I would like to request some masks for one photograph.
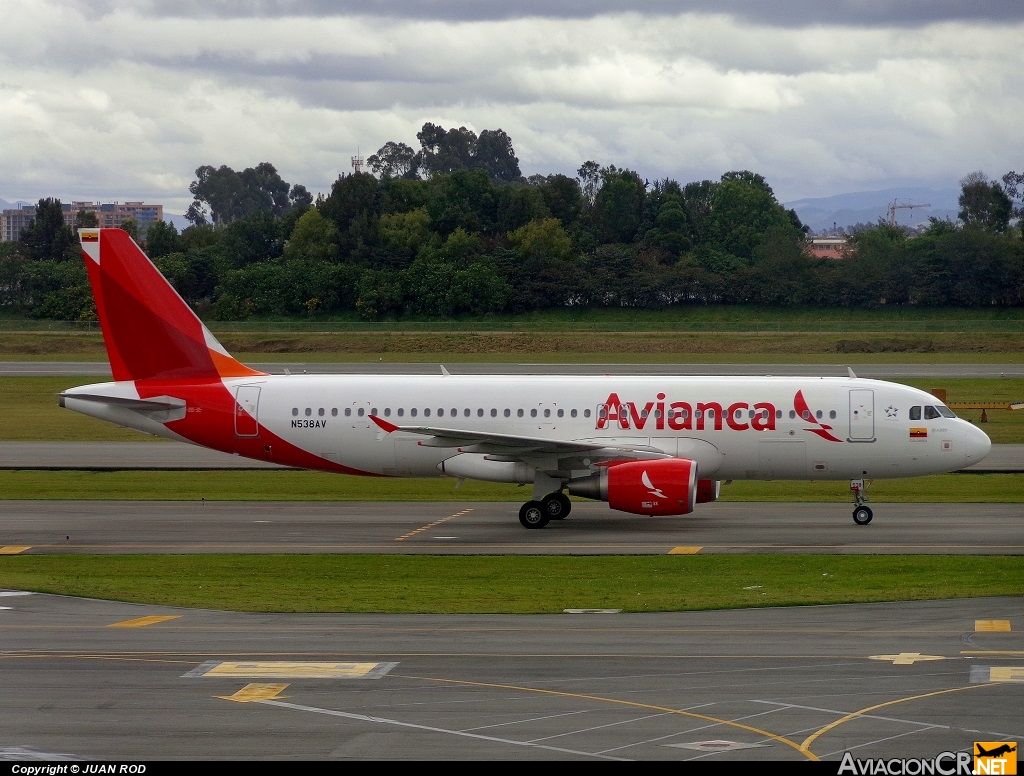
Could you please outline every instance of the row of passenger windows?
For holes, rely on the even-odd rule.
[[[529,417],[560,418],[568,417],[573,418],[581,417],[589,418],[593,415],[590,409],[579,410],[574,408],[569,410],[545,408],[541,410],[533,408],[529,410]],[[354,414],[359,417],[364,417],[367,413],[364,407],[348,407],[343,410],[344,417],[350,417]],[[449,409],[439,408],[435,411],[437,417],[458,417],[461,412],[456,408]],[[669,410],[668,415],[675,418],[687,418],[690,414],[687,409],[678,408]],[[663,417],[660,409],[649,412],[645,409],[637,413],[642,420],[652,416],[657,419]],[[609,417],[609,407],[602,406],[597,409],[597,416],[602,419]],[[768,410],[747,410],[750,420],[759,415],[767,415]],[[618,408],[618,418],[629,419],[629,409],[623,406]],[[921,407],[911,408],[911,419],[919,419]],[[461,413],[463,417],[473,417],[473,410],[465,407]],[[492,407],[489,411],[489,417],[495,418],[499,417],[499,410]],[[476,417],[483,418],[487,414],[482,407],[475,410]],[[314,409],[307,406],[303,412],[306,417],[313,417]],[[420,411],[418,408],[409,408],[409,417],[417,417]],[[397,408],[394,413],[399,417],[405,417],[406,408]],[[393,411],[389,406],[383,409],[383,417],[391,417]],[[425,407],[422,411],[423,417],[431,417],[433,409]],[[526,411],[520,408],[515,411],[516,418],[526,417]],[[316,410],[316,416],[324,417],[328,411],[321,407]],[[807,421],[811,418],[810,410],[804,410],[800,416]],[[736,409],[734,416],[736,420],[742,419],[744,410]],[[507,408],[500,413],[506,418],[512,417],[512,410]],[[338,417],[339,408],[331,408],[329,412],[332,417]],[[824,415],[822,409],[813,413],[818,420],[823,419]],[[702,410],[693,411],[694,418],[702,418]],[[834,409],[827,414],[831,420],[838,416]],[[292,415],[297,416],[301,413],[299,407],[293,407]],[[378,408],[370,408],[369,415],[378,415]],[[782,410],[776,410],[776,418],[780,419],[784,416]],[[789,419],[796,419],[796,412],[790,409]],[[711,418],[714,414],[714,410],[708,410],[706,414]],[[926,413],[926,418],[938,417],[938,414],[932,415]],[[926,407],[926,411],[930,410],[935,412],[934,408]],[[918,410],[918,416],[914,416],[914,410]]]
[[[561,418],[566,417],[566,410],[560,409],[554,411],[549,408],[544,408],[542,412],[535,408],[529,410],[529,416],[535,418],[541,415],[546,418],[555,417]],[[373,415],[379,415],[378,408],[371,408],[368,413],[365,407],[348,407],[343,410],[342,414],[346,417],[356,416],[363,417],[368,414]],[[450,417],[458,417],[460,411],[456,407],[449,410],[439,407],[436,411],[436,417],[444,417],[447,412]],[[581,412],[576,409],[570,409],[567,417],[575,418],[579,416],[589,419],[592,415],[591,409],[586,409]],[[474,411],[468,407],[462,410],[463,417],[472,417]],[[408,410],[409,417],[417,417],[420,411],[418,408],[412,408]],[[425,408],[421,411],[424,417],[432,417],[432,408]],[[406,412],[405,408],[397,408],[394,412],[399,417],[404,417]],[[312,408],[306,407],[303,412],[306,417],[310,417],[315,413]],[[323,417],[328,413],[324,408],[320,408],[316,410],[316,416]],[[489,413],[490,417],[494,418],[498,417],[499,411],[495,408],[490,408]],[[478,407],[475,411],[477,417],[485,417],[485,410]],[[383,409],[383,417],[391,417],[392,409],[388,407]],[[330,408],[331,417],[336,417],[340,414],[338,408]],[[505,408],[502,415],[507,418],[512,417],[512,410]],[[516,416],[520,418],[525,417],[526,413],[523,409],[517,409]],[[300,410],[295,406],[292,410],[292,416],[299,416]]]

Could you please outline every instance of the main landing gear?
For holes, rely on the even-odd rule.
[[[855,507],[853,511],[853,520],[858,525],[867,525],[873,520],[873,512],[865,503],[868,499],[864,493],[865,485],[862,479],[856,480],[851,480],[850,488],[852,493]]]
[[[553,492],[539,500],[532,500],[525,503],[520,509],[519,518],[522,525],[527,529],[543,528],[552,520],[561,520],[568,516],[571,510],[571,503],[567,495],[561,492]]]

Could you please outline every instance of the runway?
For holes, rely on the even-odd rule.
[[[970,752],[976,741],[1024,741],[1020,702],[1024,673],[1022,599],[1016,598],[660,614],[586,613],[537,616],[279,615],[190,610],[0,591],[0,661],[5,673],[0,702],[0,759],[195,760],[506,760],[783,761],[934,757],[944,752]],[[0,555],[190,553],[577,554],[837,553],[1014,554],[1024,553],[1024,514],[1019,504],[873,504],[876,519],[868,526],[854,526],[845,500],[824,504],[709,503],[689,517],[652,519],[614,513],[601,503],[576,503],[569,518],[535,532],[521,528],[511,503],[0,501]],[[183,444],[148,443],[15,443],[0,445],[0,468],[246,468],[263,465]],[[863,377],[912,376],[1024,376],[1023,365],[979,365],[962,374],[948,367],[863,367],[855,369]],[[844,374],[833,367],[714,367],[651,366],[650,374]],[[999,446],[982,465],[1024,468],[1024,446]],[[562,365],[456,365],[451,371],[565,371]],[[435,365],[380,365],[388,371],[433,372]],[[637,373],[637,365],[597,366],[592,373]],[[338,366],[340,370],[371,371],[362,364]]]
[[[151,762],[149,776],[164,772],[161,760],[501,760],[762,762],[883,758],[934,758],[944,752],[972,752],[975,741],[1016,743],[1024,738],[1020,701],[1024,676],[1024,625],[1019,599],[997,598],[955,601],[661,614],[568,614],[537,616],[274,615],[174,609],[50,596],[0,593],[3,687],[0,697],[0,760],[83,759]]]
[[[358,553],[470,555],[659,554],[759,553],[896,554],[1024,554],[1024,512],[1020,504],[873,504],[876,519],[868,526],[855,526],[847,503],[717,503],[702,505],[692,516],[651,518],[616,513],[598,502],[577,502],[567,520],[551,522],[544,530],[525,530],[517,520],[518,504],[485,502],[159,502],[105,501],[0,501],[0,549],[25,554]]]
[[[451,374],[512,374],[631,375],[730,376],[847,376],[847,368],[840,357],[832,364],[647,364],[511,363],[462,363],[444,364]],[[1024,363],[976,364],[854,364],[853,368],[858,377],[877,379],[956,378],[1024,378]],[[292,373],[329,374],[438,374],[440,367],[435,363],[333,363],[267,362],[248,364],[253,368],[272,374]],[[0,376],[21,376],[54,377],[76,376],[110,379],[111,372],[108,362],[78,362],[8,361],[0,363]]]

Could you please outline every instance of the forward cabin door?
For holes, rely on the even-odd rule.
[[[849,435],[848,440],[852,442],[875,442],[874,403],[874,392],[870,389],[851,389],[849,393]]]

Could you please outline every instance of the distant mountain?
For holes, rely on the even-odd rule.
[[[22,201],[11,202],[5,201],[7,200],[0,199],[0,210],[12,209],[20,207],[23,204],[30,204]]]
[[[896,214],[897,223],[906,226],[915,226],[927,223],[930,217],[956,221],[959,208],[958,201],[960,189],[937,189],[918,187],[906,187],[864,192],[842,194],[819,198],[807,198],[786,203],[785,207],[794,209],[804,224],[810,227],[812,232],[821,233],[836,227],[843,228],[859,223],[874,224],[880,219],[888,219],[888,209],[895,200],[899,204],[927,204],[931,207],[917,207],[910,209],[897,209]]]

